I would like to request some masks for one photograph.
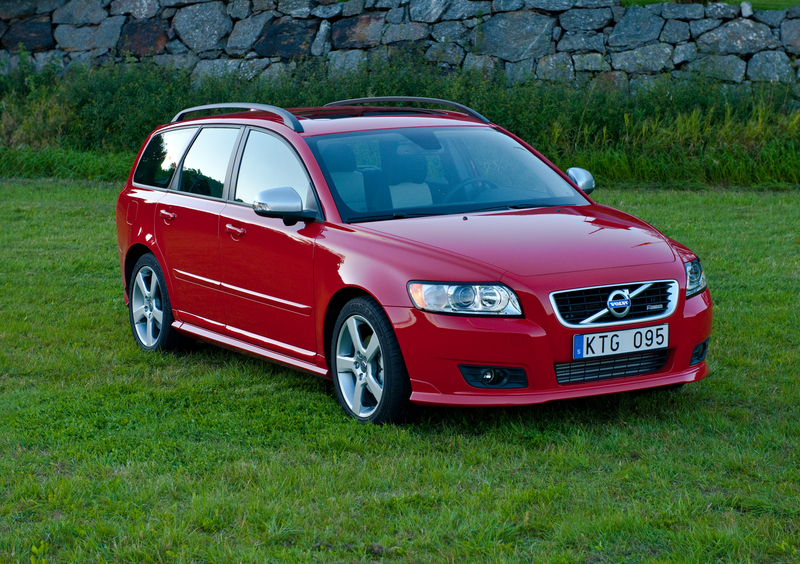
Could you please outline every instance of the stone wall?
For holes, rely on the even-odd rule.
[[[0,0],[0,72],[7,73],[17,65],[20,44],[30,53],[37,68],[49,64],[67,69],[72,65],[152,59],[156,64],[190,70],[198,80],[205,76],[239,72],[249,78],[270,79],[292,71],[298,61],[315,57],[324,60],[331,74],[341,75],[361,66],[379,64],[393,49],[418,49],[427,61],[450,69],[463,68],[489,73],[504,69],[510,82],[535,80],[583,82],[599,75],[624,85],[666,73],[676,77],[701,76],[729,82],[797,82],[800,47],[800,5],[789,10],[754,11],[750,4],[656,4],[626,9],[616,0],[285,0]]]

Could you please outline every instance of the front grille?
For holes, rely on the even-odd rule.
[[[559,364],[555,364],[556,379],[559,384],[581,383],[640,375],[655,372],[663,368],[668,356],[668,350],[590,359]]]
[[[592,326],[637,322],[666,317],[673,312],[677,304],[678,284],[674,281],[656,281],[604,286],[558,292],[551,294],[551,300],[562,323],[567,326],[587,327]],[[626,291],[632,294],[647,284],[651,285],[631,298],[630,310],[621,318],[617,318],[607,311],[607,301],[614,291]],[[607,312],[588,323],[581,323],[604,310]]]

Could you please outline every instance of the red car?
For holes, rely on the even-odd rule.
[[[458,406],[507,406],[681,384],[705,378],[709,370],[705,361],[712,321],[712,302],[699,258],[640,219],[592,201],[593,177],[581,168],[562,172],[529,145],[469,108],[443,100],[404,97],[349,100],[314,108],[286,109],[256,104],[221,104],[187,109],[148,136],[117,202],[117,221],[120,265],[134,339],[145,350],[174,348],[182,335],[200,339],[333,380],[338,400],[349,416],[376,423],[401,420],[409,403]],[[233,108],[236,113],[185,119],[188,113]],[[449,108],[391,107],[388,101]]]

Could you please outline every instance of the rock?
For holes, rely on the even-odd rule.
[[[659,3],[657,4],[649,4],[645,6],[644,7],[649,11],[655,15],[661,17],[664,3]]]
[[[452,0],[450,6],[442,17],[442,20],[461,20],[477,16],[491,15],[492,11],[492,6],[491,2],[485,1],[457,0]]]
[[[613,21],[616,23],[620,21],[624,17],[626,10],[623,6],[614,6],[611,8]]]
[[[177,9],[173,8],[165,8],[161,13],[161,18],[164,19],[170,19],[177,13]]]
[[[214,60],[220,58],[223,52],[221,49],[212,49],[214,50],[209,50],[201,52],[198,55],[201,60]]]
[[[549,17],[529,12],[519,11],[499,14],[493,17],[483,25],[479,35],[476,29],[473,33],[473,42],[476,46],[477,54],[494,56],[512,62],[517,62],[524,59],[541,57],[549,52],[550,43],[555,20]]]
[[[400,24],[409,22],[406,17],[406,7],[399,7],[401,8],[392,9],[387,12],[386,17],[386,22],[390,24]]]
[[[465,53],[463,49],[454,43],[434,43],[426,52],[424,56],[426,61],[436,63],[444,63],[452,65],[460,65],[465,57]]]
[[[779,28],[781,24],[786,18],[787,10],[754,10],[754,19],[763,23],[764,23],[773,28]]]
[[[36,7],[36,14],[48,14],[63,6],[66,2],[66,0],[40,0],[35,3]],[[18,4],[22,2],[12,2]]]
[[[556,42],[561,38],[563,31],[564,30],[560,27],[554,27],[553,31],[552,36],[553,41]]]
[[[492,4],[492,12],[500,12],[515,11],[521,9],[525,4],[524,0],[495,0]]]
[[[600,9],[576,9],[570,10],[560,15],[559,20],[560,25],[564,30],[575,31],[583,30],[585,31],[602,29],[612,21],[613,15],[610,9],[606,8]]]
[[[576,52],[580,53],[591,52],[605,52],[603,36],[595,33],[571,32],[563,36],[557,45],[557,51],[562,52]]]
[[[575,0],[525,0],[525,8],[529,10],[533,9],[553,12],[565,11],[573,8],[575,4]]]
[[[60,51],[47,51],[33,54],[33,59],[34,67],[36,72],[42,72],[46,70],[52,70],[59,73],[64,67],[64,53]]]
[[[789,58],[785,53],[774,51],[765,51],[754,54],[747,65],[747,71],[746,75],[749,80],[756,82],[774,82],[793,83],[795,80],[795,72],[791,65]]]
[[[442,16],[446,9],[450,6],[451,0],[410,0],[410,16],[412,21],[431,23],[436,22]]]
[[[515,63],[506,63],[505,68],[507,86],[512,86],[530,81],[535,77],[534,73],[535,63],[533,59],[528,59]]]
[[[239,70],[239,74],[244,78],[249,81],[260,75],[270,64],[270,60],[267,58],[255,58],[242,61]]]
[[[286,15],[296,18],[304,19],[310,16],[312,8],[312,4],[311,0],[278,0],[278,11]]]
[[[797,55],[800,54],[800,20],[794,19],[786,20],[781,24],[781,41],[787,52]]]
[[[56,27],[54,35],[60,49],[67,52],[72,52],[85,51],[89,50],[95,33],[95,29],[91,27],[86,27],[78,28],[68,25],[60,25]]]
[[[412,22],[407,24],[393,25],[389,25],[384,32],[382,39],[382,44],[388,44],[405,41],[418,41],[427,38],[430,34],[430,25],[418,22]]]
[[[129,14],[135,18],[142,19],[153,18],[157,13],[159,8],[159,4],[158,0],[115,0],[111,5],[111,15],[125,15]]]
[[[253,12],[271,11],[275,9],[276,7],[274,0],[253,0]],[[161,0],[162,4],[163,6],[163,0]]]
[[[686,22],[674,19],[667,20],[659,37],[659,41],[674,44],[686,41],[690,38],[690,25]],[[702,20],[694,20],[698,22]]]
[[[375,7],[379,9],[394,9],[400,7],[400,0],[377,0]]]
[[[267,23],[273,19],[272,12],[263,12],[239,21],[234,26],[226,45],[225,51],[229,54],[234,55],[239,55],[244,54],[251,50],[255,42],[262,34]]]
[[[585,71],[599,72],[610,71],[611,67],[601,54],[597,53],[591,53],[583,55],[573,55],[574,68],[576,72]]]
[[[703,4],[686,4],[664,3],[661,16],[665,19],[698,20],[705,17],[705,10]]]
[[[611,53],[612,65],[615,70],[621,70],[630,73],[659,72],[663,70],[673,54],[673,49],[669,44],[662,43],[644,46],[634,50],[614,53]]]
[[[311,15],[323,19],[329,19],[341,15],[343,7],[343,3],[336,3],[328,6],[322,5],[318,6],[311,11]]]
[[[295,62],[286,63],[278,62],[273,62],[268,66],[260,76],[260,80],[270,84],[278,83],[291,75],[296,66]]]
[[[190,51],[181,41],[176,39],[167,43],[166,48],[169,53],[175,55],[184,54]]]
[[[675,47],[672,60],[674,65],[677,65],[694,60],[697,56],[697,46],[693,43],[686,43],[688,44],[679,45]]]
[[[798,6],[794,6],[788,10],[787,14],[787,18],[792,19],[800,18],[800,5],[796,5]]]
[[[601,8],[608,7],[619,6],[620,4],[619,0],[576,0],[574,7],[579,8]]]
[[[743,2],[740,4],[741,10],[741,14],[742,18],[749,18],[754,14],[752,6],[750,2]]]
[[[241,65],[241,61],[237,59],[220,59],[216,60],[202,60],[197,63],[192,74],[192,80],[197,83],[202,83],[204,79],[211,78],[219,78],[237,73]]]
[[[462,67],[465,72],[473,72],[478,73],[487,78],[491,76],[498,61],[494,57],[487,55],[476,55],[472,53],[468,53],[465,58]]]
[[[254,45],[254,51],[261,57],[280,57],[286,59],[298,59],[309,56],[311,45],[317,32],[317,22],[312,20],[295,20],[289,17],[281,17],[267,24],[261,36]]]
[[[320,26],[311,48],[312,55],[317,56],[325,56],[332,50],[331,35],[331,24],[326,19],[320,23]]]
[[[694,20],[689,23],[692,38],[696,38],[704,33],[721,25],[722,21],[721,19],[704,19],[702,20]]]
[[[621,71],[611,71],[598,74],[596,78],[592,82],[592,87],[601,91],[619,91],[626,92],[629,87],[629,81],[626,73]]]
[[[342,4],[342,17],[350,17],[361,14],[365,8],[365,0],[348,0]]]
[[[12,53],[18,53],[20,43],[26,51],[30,53],[51,50],[56,46],[50,22],[50,17],[46,15],[30,17],[29,18],[11,25],[2,38],[3,45],[5,49]]]
[[[167,29],[165,24],[159,20],[133,20],[124,26],[119,34],[118,51],[123,54],[129,53],[137,57],[152,56],[160,53],[165,50],[168,40]]]
[[[0,20],[0,38],[2,38],[2,37],[8,29],[8,25],[4,22]],[[4,55],[4,53],[0,53],[0,56]]]
[[[716,55],[733,54],[752,54],[764,50],[777,48],[781,44],[773,35],[767,25],[750,20],[736,19],[700,36],[697,41],[699,51]]]
[[[36,0],[0,0],[0,20],[9,21],[27,16],[33,15],[37,13],[37,4]]]
[[[242,20],[248,17],[251,13],[251,4],[250,0],[235,0],[228,4],[228,15],[237,20]]]
[[[443,22],[433,26],[432,31],[432,37],[437,41],[441,43],[455,42],[463,45],[467,40],[467,28],[460,22]]]
[[[743,60],[734,55],[709,55],[702,58],[699,58],[685,66],[688,71],[716,79],[739,83],[743,81],[747,65]]]
[[[634,6],[627,9],[625,15],[615,28],[614,32],[608,37],[608,45],[614,47],[619,47],[634,48],[645,44],[658,38],[664,24],[664,20],[660,17],[655,15],[646,9],[638,6]]]
[[[374,47],[380,44],[385,18],[384,13],[373,13],[337,21],[332,24],[332,40],[333,48],[337,50],[348,49],[361,49]]]
[[[99,24],[107,17],[107,13],[103,8],[100,0],[72,0],[53,12],[52,20],[54,24],[69,24],[79,26],[90,24]]]
[[[216,48],[223,37],[230,33],[233,27],[232,20],[228,15],[222,2],[211,2],[202,4],[196,4],[180,9],[173,19],[173,27],[183,43],[195,52],[209,51]]]
[[[740,7],[738,6],[727,4],[723,2],[716,3],[710,3],[706,5],[705,11],[705,15],[707,18],[718,19],[732,19],[738,17],[740,12]]]
[[[328,65],[329,75],[335,77],[343,76],[360,70],[366,67],[367,63],[367,55],[364,51],[358,50],[346,50],[342,51],[331,51],[328,56],[329,63]]]
[[[574,80],[575,76],[575,72],[571,56],[565,53],[558,53],[558,54],[543,56],[538,62],[536,69],[536,75],[539,79],[553,81],[564,82]]]
[[[173,68],[176,70],[192,70],[198,63],[200,59],[192,53],[188,53],[184,54],[172,54],[158,55],[152,58],[156,65],[168,68]]]

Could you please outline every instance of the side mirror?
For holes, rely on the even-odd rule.
[[[253,203],[253,209],[256,214],[263,217],[282,218],[285,225],[293,225],[300,221],[314,221],[318,220],[318,214],[312,210],[304,210],[301,197],[292,187],[278,187],[259,192]]]
[[[594,191],[595,187],[595,183],[592,174],[581,168],[572,167],[567,170],[567,176],[587,195]]]

